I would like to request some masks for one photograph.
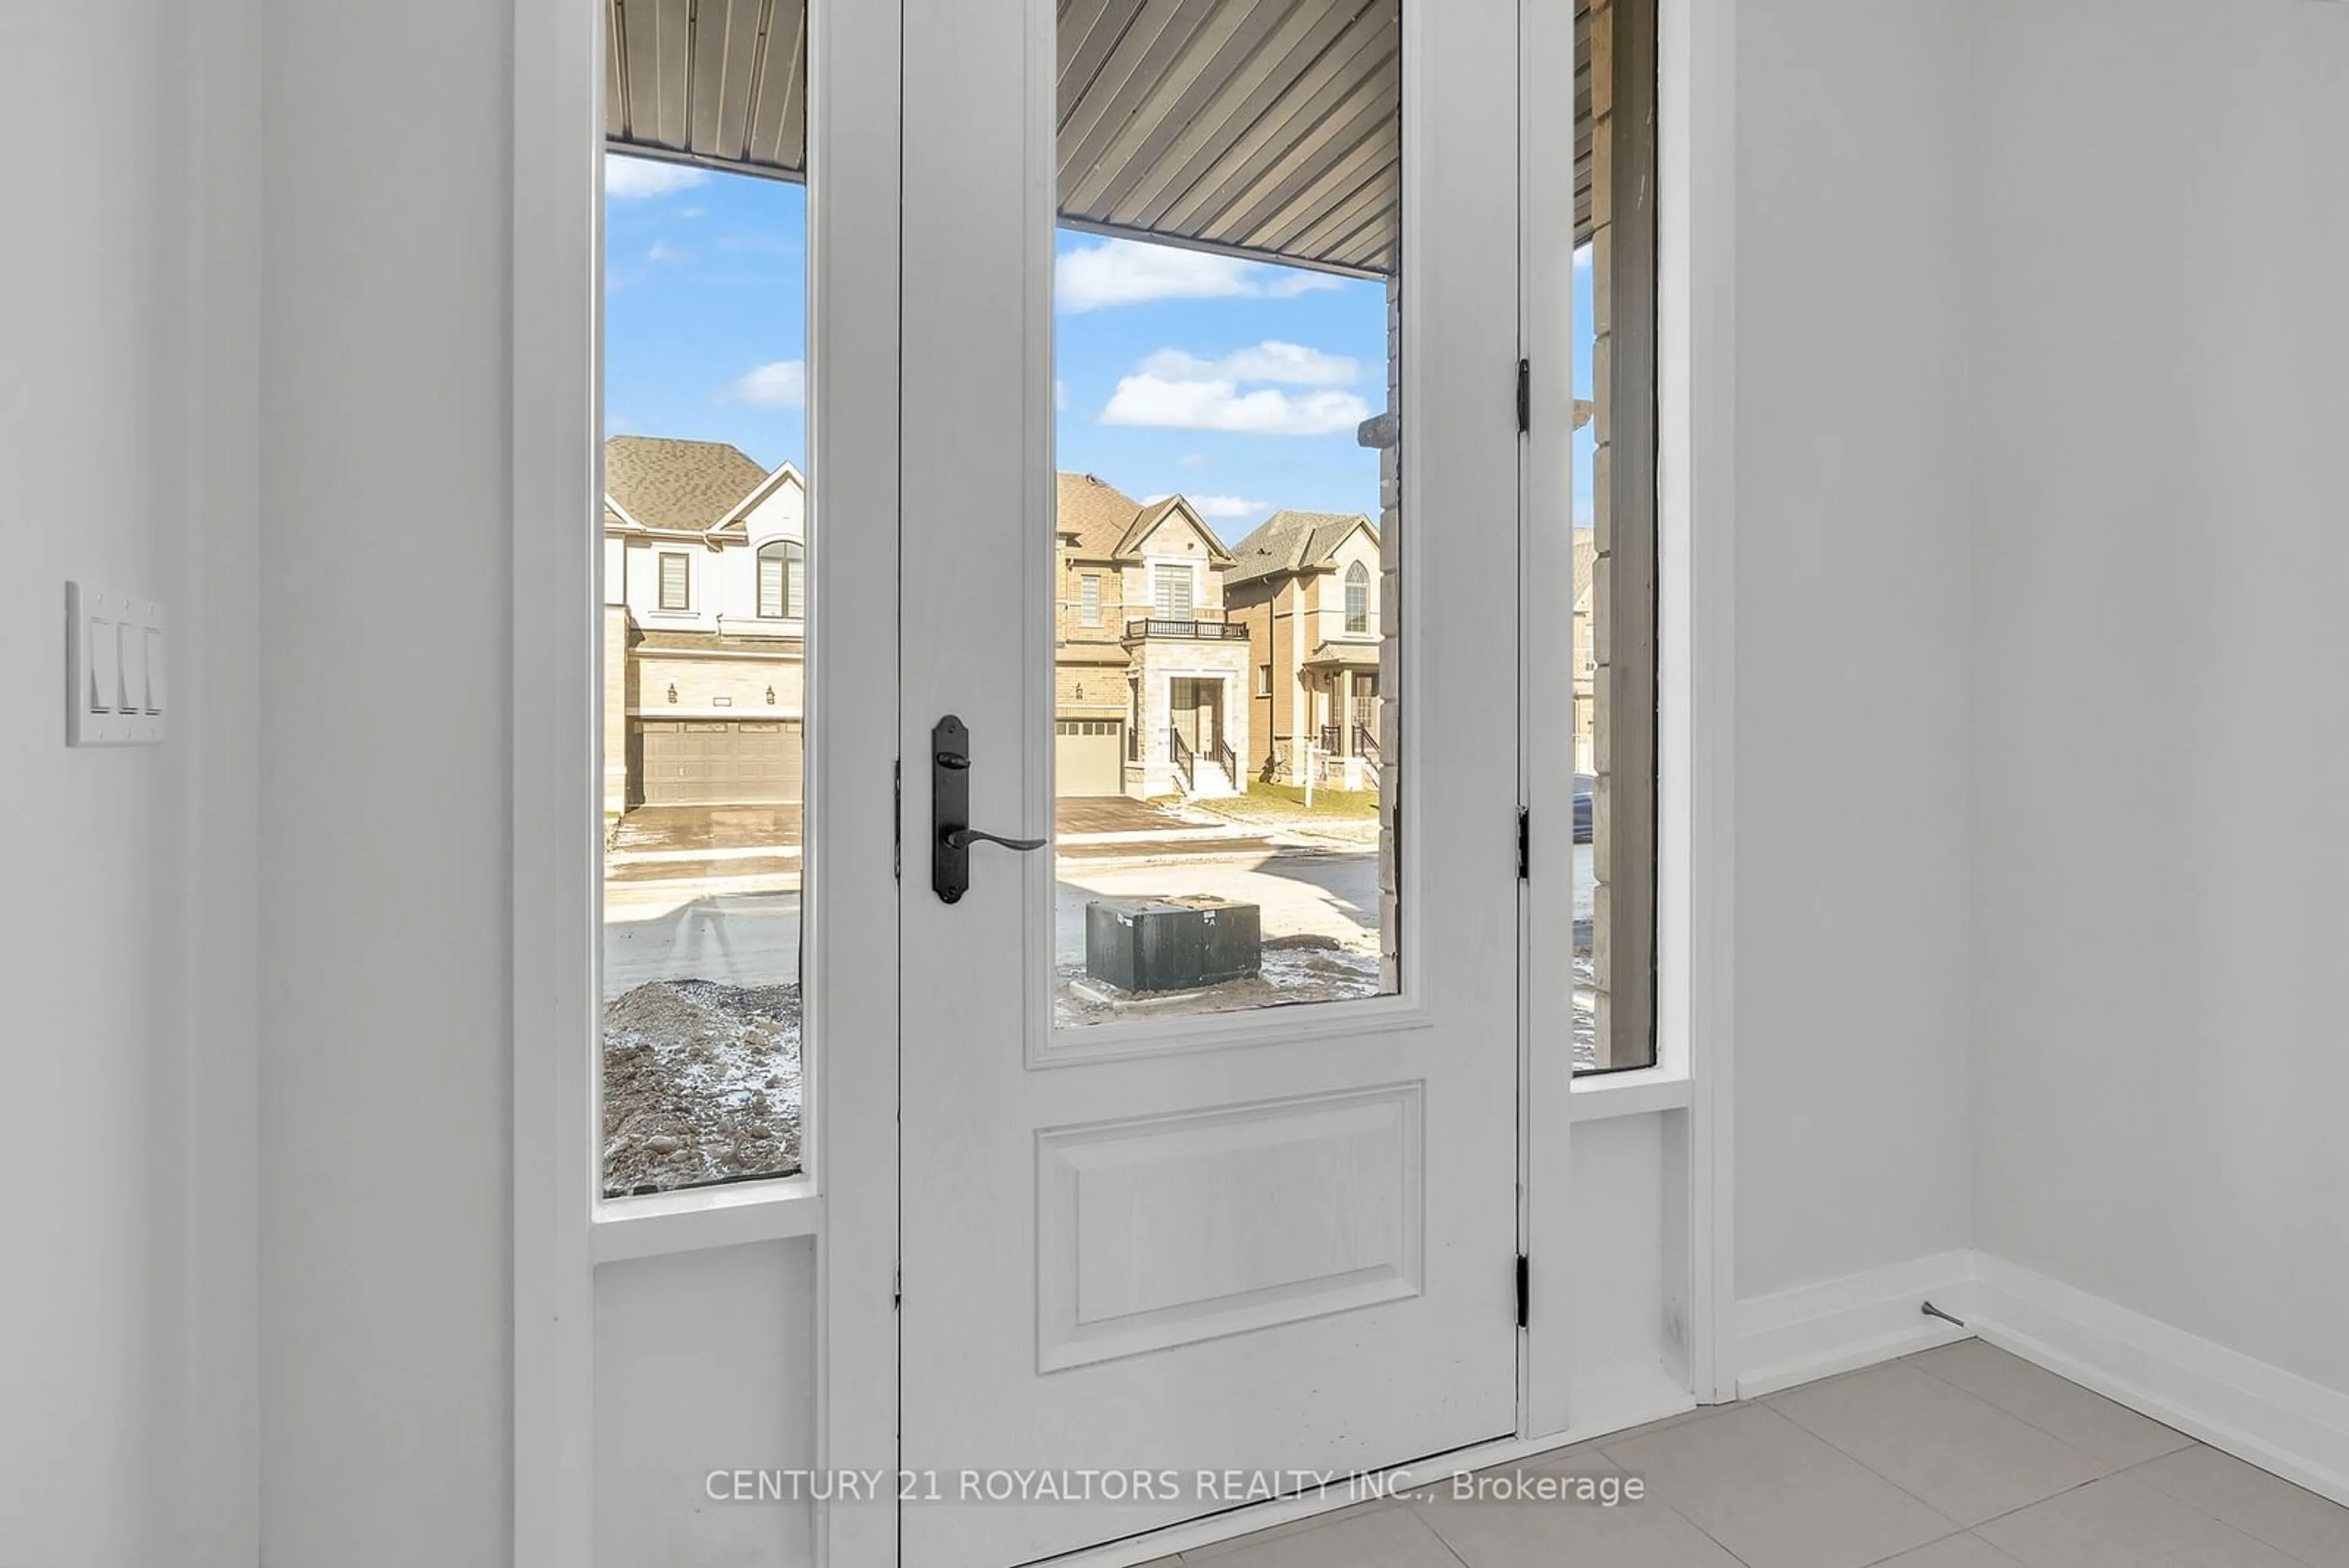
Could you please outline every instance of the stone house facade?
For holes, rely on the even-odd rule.
[[[1179,494],[1142,504],[1093,475],[1064,472],[1056,476],[1055,777],[1059,795],[1226,796],[1241,787],[1249,750],[1248,647],[1246,631],[1226,617],[1225,594],[1233,555]]]

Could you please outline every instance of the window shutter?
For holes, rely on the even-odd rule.
[[[1193,618],[1193,573],[1188,566],[1173,566],[1161,565],[1156,570],[1154,582],[1156,612],[1159,618],[1169,620],[1187,620]]]
[[[689,607],[689,561],[683,554],[665,553],[660,556],[659,579],[659,605],[663,610],[683,610]]]

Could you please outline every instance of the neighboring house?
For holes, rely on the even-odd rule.
[[[727,443],[620,435],[605,442],[605,811],[616,815],[647,805],[760,805],[797,804],[802,794],[806,592],[805,481],[789,462],[769,472]],[[1186,501],[1174,495],[1144,505],[1091,475],[1062,473],[1058,481],[1055,751],[1059,795],[1227,795],[1242,785],[1249,748],[1247,632],[1225,619],[1224,581],[1233,558]]]
[[[1378,530],[1365,514],[1286,511],[1276,513],[1235,546],[1224,594],[1229,616],[1247,628],[1250,640],[1252,732],[1257,744],[1247,762],[1251,775],[1277,783],[1302,783],[1309,755],[1321,759],[1316,782],[1348,789],[1373,788],[1380,761],[1381,551]]]
[[[804,480],[788,462],[770,472],[728,443],[620,435],[605,443],[605,809],[613,815],[644,805],[786,805],[801,801],[802,775],[806,513]]]
[[[1059,795],[1226,795],[1240,788],[1249,751],[1248,648],[1246,631],[1226,619],[1226,576],[1234,558],[1185,500],[1176,495],[1142,504],[1092,475],[1062,472],[1057,483],[1056,770]]]

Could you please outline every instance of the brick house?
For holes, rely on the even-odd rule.
[[[802,775],[806,508],[804,479],[790,462],[769,471],[727,443],[621,435],[605,442],[604,664],[605,810],[613,815],[643,805],[788,805],[801,801]]]
[[[1229,617],[1248,628],[1252,729],[1257,746],[1246,761],[1250,775],[1280,784],[1302,783],[1308,755],[1321,759],[1315,782],[1336,788],[1374,788],[1381,754],[1381,542],[1379,530],[1365,514],[1283,510],[1274,514],[1234,546],[1224,593]]]
[[[1226,618],[1226,580],[1234,556],[1179,494],[1142,504],[1092,474],[1061,472],[1057,483],[1056,700],[1055,712],[1056,793],[1061,795],[1227,795],[1237,791],[1249,752],[1248,647],[1246,631]]]

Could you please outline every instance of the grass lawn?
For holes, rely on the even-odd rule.
[[[1242,795],[1196,804],[1239,821],[1272,823],[1313,820],[1375,821],[1378,811],[1378,794],[1369,791],[1350,792],[1316,787],[1310,809],[1306,806],[1303,786],[1250,782]]]

